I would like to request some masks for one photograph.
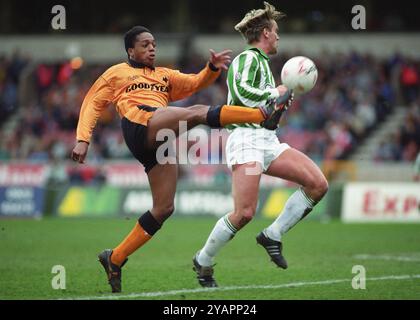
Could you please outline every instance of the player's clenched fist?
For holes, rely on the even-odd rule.
[[[79,141],[76,145],[72,151],[71,157],[73,161],[76,161],[80,163],[84,163],[85,158],[87,154],[89,144],[88,143],[83,141]]]

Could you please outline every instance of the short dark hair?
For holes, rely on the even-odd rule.
[[[136,36],[141,33],[146,32],[150,33],[150,30],[145,27],[141,26],[135,26],[125,33],[124,38],[125,49],[128,55],[128,49],[134,47],[135,39],[136,41]]]

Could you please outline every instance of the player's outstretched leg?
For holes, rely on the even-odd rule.
[[[232,124],[236,124],[251,123],[260,124],[272,118],[275,118],[276,127],[270,128],[273,130],[277,128],[278,121],[277,117],[280,110],[273,104],[256,108],[252,108],[240,106],[224,105],[213,106],[203,105],[196,105],[185,108],[174,107],[158,108],[148,122],[147,129],[147,146],[151,148],[155,148],[160,144],[156,139],[158,132],[162,129],[171,130],[178,135],[181,121],[186,121],[188,130],[198,125],[203,124],[215,128],[222,128],[227,125]]]

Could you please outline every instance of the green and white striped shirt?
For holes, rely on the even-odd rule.
[[[269,58],[264,51],[254,47],[251,47],[237,56],[232,62],[229,68],[227,79],[228,93],[227,104],[252,107],[257,107],[266,104],[268,100],[277,98],[279,94],[276,88],[274,78],[269,66]],[[262,128],[258,124],[238,124],[226,126],[229,129],[240,127]]]

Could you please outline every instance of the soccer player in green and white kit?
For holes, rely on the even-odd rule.
[[[234,236],[242,228],[254,217],[257,204],[260,178],[262,173],[298,183],[301,187],[293,193],[287,201],[283,210],[273,223],[257,235],[257,243],[263,246],[274,263],[283,269],[287,269],[287,263],[282,254],[282,236],[308,214],[328,190],[327,180],[314,162],[301,152],[284,143],[280,143],[274,131],[252,124],[230,126],[231,132],[226,145],[226,156],[228,165],[232,172],[232,192],[234,199],[234,210],[218,220],[202,249],[197,252],[193,259],[193,266],[200,284],[205,287],[216,287],[217,284],[213,276],[214,257]],[[229,91],[228,96],[228,104],[248,106],[258,106],[265,101],[272,102],[288,90],[284,85],[275,86],[274,78],[268,64],[270,55],[276,54],[279,37],[277,21],[285,15],[268,3],[264,2],[265,9],[251,10],[235,28],[247,41],[250,47],[235,58],[229,68],[227,82]],[[286,109],[291,104],[290,100],[279,108]]]

